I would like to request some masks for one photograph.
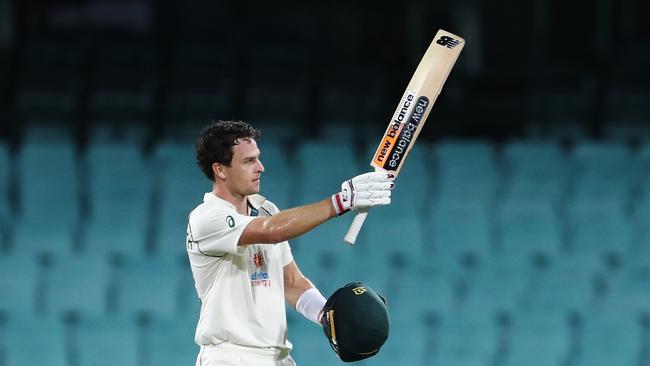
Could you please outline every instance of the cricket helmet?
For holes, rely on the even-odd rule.
[[[378,353],[380,348],[386,341],[389,331],[389,317],[385,299],[371,288],[359,282],[353,282],[341,287],[330,296],[323,309],[323,315],[321,319],[323,330],[332,348],[342,361],[349,362],[361,360],[373,356]]]

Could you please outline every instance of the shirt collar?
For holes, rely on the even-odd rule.
[[[236,210],[235,206],[231,203],[217,196],[212,192],[208,192],[204,194],[204,202],[210,201],[220,203],[234,210]],[[258,194],[248,195],[247,198],[248,203],[256,209],[259,210],[260,208],[266,200],[266,198]]]

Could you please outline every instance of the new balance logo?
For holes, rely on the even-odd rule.
[[[451,49],[459,45],[460,41],[448,36],[441,36],[436,42],[436,43]]]

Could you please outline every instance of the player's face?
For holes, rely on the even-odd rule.
[[[261,173],[264,171],[264,167],[259,159],[260,152],[254,139],[240,139],[237,144],[233,146],[233,156],[232,161],[229,167],[224,167],[224,172],[226,175],[226,183],[232,192],[244,196],[260,192]]]

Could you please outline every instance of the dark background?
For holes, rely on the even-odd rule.
[[[439,27],[466,38],[466,45],[423,131],[424,138],[435,139],[444,136],[480,136],[500,140],[515,136],[584,137],[599,138],[617,133],[633,139],[647,133],[650,116],[650,25],[650,3],[642,0],[552,1],[408,1],[385,3],[372,1],[286,2],[162,1],[142,0],[64,1],[0,0],[0,113],[2,137],[16,143],[29,124],[68,124],[82,145],[96,126],[107,126],[117,134],[127,125],[139,126],[147,141],[182,135],[188,125],[192,134],[209,119],[241,118],[257,123],[271,122],[316,135],[337,124],[374,127],[380,134],[393,111],[418,62]]]

